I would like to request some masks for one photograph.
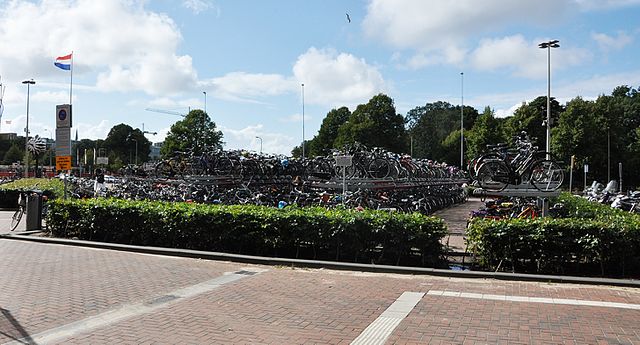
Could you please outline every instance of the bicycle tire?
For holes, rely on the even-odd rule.
[[[11,226],[10,231],[14,231],[17,227],[19,224],[23,215],[24,211],[22,207],[20,207],[13,215],[11,221]]]
[[[549,160],[541,160],[532,164],[531,169],[531,184],[535,186],[539,190],[543,192],[551,192],[556,190],[561,187],[564,179],[564,171],[556,162]]]
[[[171,166],[168,162],[164,161],[159,163],[158,163],[155,168],[156,176],[161,177],[169,177],[173,176],[173,170]]]
[[[498,160],[484,162],[478,169],[477,174],[477,179],[479,183],[482,188],[488,191],[492,191],[496,192],[504,190],[507,187],[508,183],[495,178],[498,176],[509,176],[509,169],[506,163],[502,161]]]
[[[385,178],[389,176],[390,170],[390,166],[389,162],[385,159],[380,158],[376,158],[370,162],[367,169],[369,176],[375,179],[381,179]]]

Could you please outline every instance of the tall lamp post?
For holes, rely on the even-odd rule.
[[[45,132],[49,132],[49,138],[47,138],[47,143],[49,146],[49,166],[51,166],[52,160],[52,145],[50,142],[52,141],[51,136],[52,138],[52,133],[49,129],[45,128],[44,130]]]
[[[204,97],[204,110],[206,114],[207,112],[207,95],[206,91],[203,91]]]
[[[29,116],[30,94],[30,85],[34,85],[35,81],[33,79],[22,81],[22,83],[27,85],[28,90],[27,95],[26,112],[26,116],[25,139],[25,177],[28,177],[29,169],[29,154],[28,150],[29,130]]]
[[[260,140],[260,154],[262,154],[262,149],[263,139],[261,137],[257,136],[255,137]]]
[[[305,115],[304,102],[304,83],[301,84],[302,92],[302,157],[304,160],[305,156],[305,136],[304,119]]]
[[[547,107],[546,130],[546,149],[547,155],[546,159],[550,159],[550,146],[551,134],[550,130],[551,122],[550,92],[551,69],[550,60],[550,52],[551,48],[556,48],[560,47],[557,40],[550,40],[552,41],[543,42],[539,44],[539,48],[543,49],[547,49],[548,61],[548,78]]]
[[[135,164],[137,167],[138,161],[138,143],[137,139],[131,138],[135,143]]]
[[[460,168],[464,170],[464,98],[463,94],[464,88],[464,73],[462,72],[460,73],[461,77],[461,130],[460,163]]]

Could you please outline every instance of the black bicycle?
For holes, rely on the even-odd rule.
[[[23,216],[26,212],[26,206],[27,194],[21,191],[18,197],[18,209],[13,215],[11,219],[11,226],[10,230],[13,231],[16,229],[20,222]]]

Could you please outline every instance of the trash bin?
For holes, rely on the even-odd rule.
[[[26,204],[26,231],[35,230],[40,230],[42,227],[42,191],[33,191],[28,193]]]

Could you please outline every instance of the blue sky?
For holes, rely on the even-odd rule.
[[[46,137],[55,132],[55,105],[69,101],[69,73],[53,66],[54,58],[74,51],[73,120],[80,138],[103,139],[113,126],[122,123],[157,133],[146,138],[159,143],[179,116],[147,111],[147,107],[179,112],[206,107],[211,118],[223,131],[227,149],[242,148],[259,151],[261,136],[264,152],[288,154],[302,139],[303,103],[306,140],[315,135],[324,117],[331,109],[347,105],[351,110],[381,92],[394,99],[397,111],[402,114],[417,106],[440,100],[459,105],[461,100],[481,111],[488,105],[500,116],[508,116],[522,103],[547,93],[547,54],[536,45],[544,40],[559,39],[561,47],[551,51],[552,95],[564,103],[577,95],[587,99],[610,93],[616,85],[639,86],[640,0],[466,0],[446,1],[424,0],[307,0],[303,1],[233,0],[122,0],[34,1],[0,0],[0,77],[5,90],[0,132],[24,133],[27,89],[20,81],[33,78],[30,101],[30,132]]]

